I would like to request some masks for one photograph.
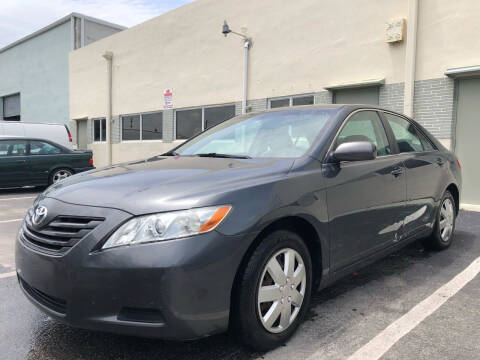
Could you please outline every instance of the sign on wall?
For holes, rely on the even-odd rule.
[[[172,89],[166,89],[164,92],[164,107],[165,109],[169,109],[173,108],[173,93]]]

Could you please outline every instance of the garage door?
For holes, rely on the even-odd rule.
[[[480,162],[478,154],[478,147],[480,143],[480,79],[464,79],[458,82],[457,124],[456,131],[455,151],[460,161],[462,168],[462,175],[463,185],[461,199],[462,203],[480,205]]]
[[[334,103],[341,104],[364,104],[379,105],[379,89],[376,85],[371,87],[343,89],[334,91]]]

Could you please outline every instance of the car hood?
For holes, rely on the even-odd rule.
[[[184,209],[194,207],[212,205],[221,200],[228,198],[228,194],[236,189],[274,180],[285,175],[293,164],[294,159],[243,159],[188,157],[159,157],[101,168],[75,175],[49,187],[39,198],[50,197],[65,202],[74,204],[115,208],[129,212],[136,215],[149,213]]]

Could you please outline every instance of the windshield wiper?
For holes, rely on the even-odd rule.
[[[227,154],[217,153],[211,152],[213,153],[207,153],[195,154],[195,156],[202,157],[222,158],[230,158],[247,159],[251,159],[251,157],[247,155],[241,155]]]
[[[174,151],[169,151],[165,153],[160,156],[180,156],[180,154]]]

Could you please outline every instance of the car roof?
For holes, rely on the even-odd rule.
[[[247,113],[246,115],[249,117],[253,115],[261,114],[266,113],[284,111],[295,111],[305,109],[319,109],[317,110],[326,109],[332,109],[343,110],[347,112],[351,112],[358,109],[364,109],[379,110],[391,112],[399,115],[404,117],[408,117],[406,115],[393,111],[389,109],[374,105],[370,104],[314,104],[312,105],[303,105],[287,107],[281,107],[277,108],[269,109],[263,111]]]

